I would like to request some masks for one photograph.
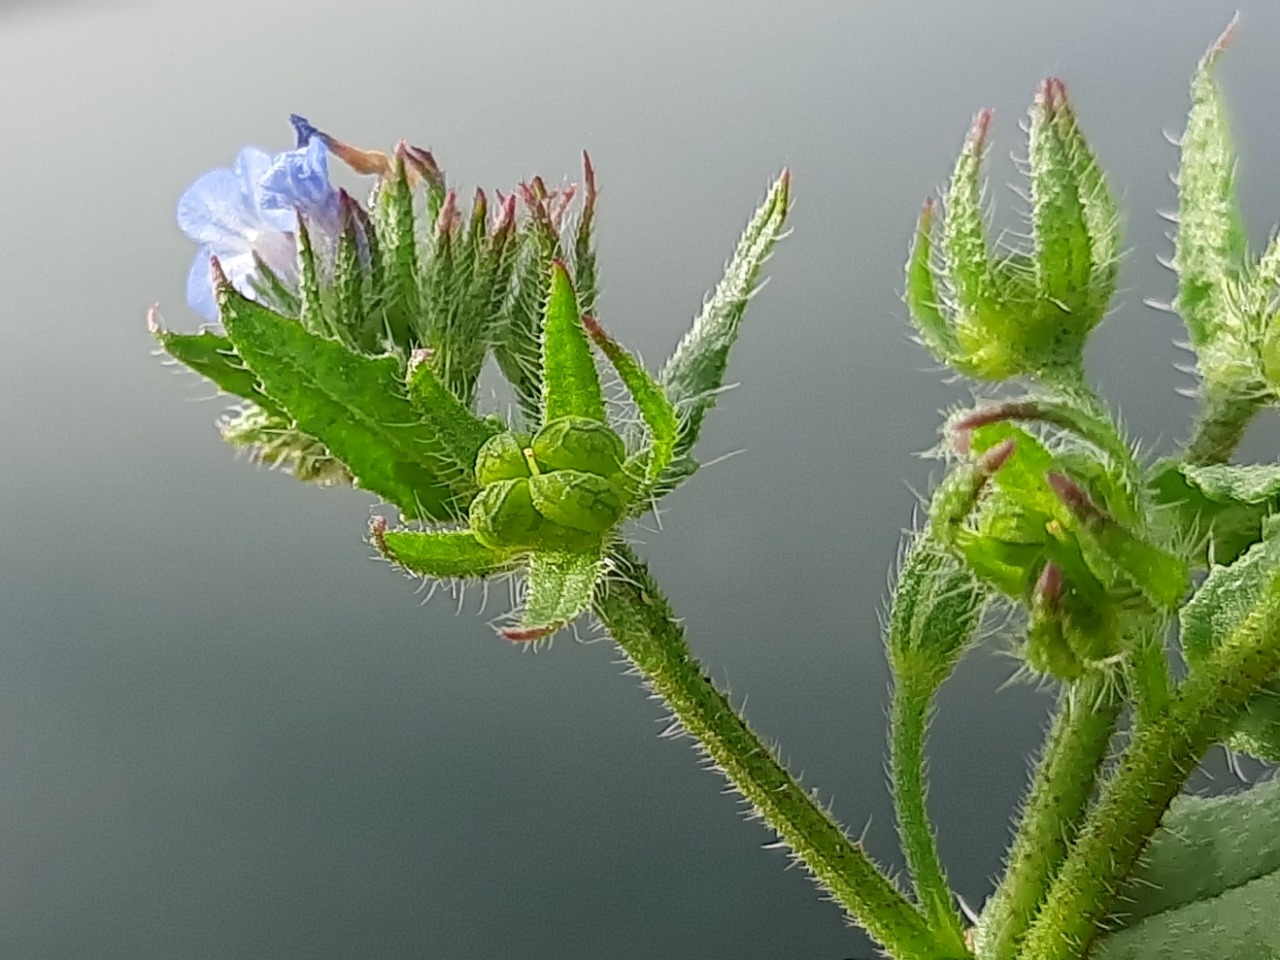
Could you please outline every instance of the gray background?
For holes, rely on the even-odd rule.
[[[1231,2],[728,2],[222,3],[0,5],[0,943],[0,958],[273,958],[705,958],[835,960],[870,950],[740,811],[684,744],[659,741],[661,711],[616,664],[610,645],[559,639],[548,653],[525,655],[491,633],[506,596],[419,605],[413,585],[372,560],[362,537],[371,501],[361,493],[316,491],[236,461],[212,428],[223,403],[152,356],[143,313],[157,299],[174,327],[194,326],[182,289],[193,248],[172,224],[176,197],[204,169],[229,164],[242,144],[287,148],[291,110],[358,144],[389,147],[400,135],[433,148],[456,184],[507,187],[533,172],[573,177],[582,146],[593,152],[603,186],[600,234],[606,324],[656,364],[677,340],[772,175],[785,163],[795,171],[794,234],[776,254],[731,369],[743,386],[726,397],[703,438],[707,458],[745,448],[671,497],[662,533],[635,531],[711,672],[748,703],[748,714],[887,865],[899,866],[882,772],[887,681],[876,624],[889,566],[933,465],[912,455],[934,443],[938,408],[966,399],[909,340],[898,295],[904,249],[921,199],[945,178],[973,111],[996,108],[993,183],[1010,179],[1020,120],[1042,75],[1063,75],[1125,207],[1130,247],[1115,313],[1090,346],[1090,371],[1136,433],[1169,450],[1191,415],[1175,317],[1142,306],[1142,297],[1170,298],[1173,278],[1158,266],[1176,156],[1161,134],[1181,130],[1192,67],[1234,11]],[[946,692],[932,742],[933,804],[955,885],[976,905],[985,895],[1050,697],[1023,685],[999,689],[1013,665],[990,647],[969,660]],[[1280,125],[1275,122],[1280,5],[1254,0],[1224,69],[1240,133],[1245,206],[1256,241],[1280,215]],[[1268,457],[1280,434],[1264,423],[1248,439],[1252,456]],[[1014,224],[1015,197],[997,188],[1002,223]]]

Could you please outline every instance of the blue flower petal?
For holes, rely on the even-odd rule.
[[[305,147],[276,155],[257,183],[256,201],[266,220],[275,224],[277,213],[287,211],[289,217],[287,230],[295,229],[294,211],[301,207],[309,218],[319,221],[322,228],[327,228],[337,220],[337,193],[329,182],[328,169],[328,149],[320,139],[315,138]]]
[[[296,138],[296,147],[301,148],[307,146],[312,139],[319,136],[320,131],[309,123],[307,119],[297,114],[291,114],[289,118],[295,130]]]
[[[203,246],[198,252],[193,262],[187,278],[186,293],[188,303],[204,320],[213,321],[219,318],[211,276],[211,252],[209,246]]]
[[[198,178],[181,196],[177,210],[177,221],[180,228],[186,235],[197,242],[209,244],[223,244],[234,242],[256,227],[258,218],[251,204],[241,188],[241,178],[234,172],[225,168],[211,171]]]

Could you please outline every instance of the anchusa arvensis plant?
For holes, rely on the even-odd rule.
[[[905,960],[1076,960],[1083,957],[1280,956],[1280,925],[1269,920],[1280,889],[1280,792],[1265,784],[1228,799],[1178,798],[1188,777],[1212,745],[1280,762],[1280,465],[1229,462],[1245,428],[1257,412],[1280,401],[1280,239],[1252,257],[1235,197],[1235,159],[1215,69],[1231,28],[1199,64],[1182,145],[1174,307],[1188,323],[1204,407],[1181,453],[1154,462],[1140,455],[1086,380],[1082,353],[1113,298],[1122,243],[1116,202],[1061,81],[1048,78],[1035,94],[1028,126],[1029,229],[1024,246],[992,244],[983,198],[982,164],[991,134],[991,113],[976,115],[941,201],[923,205],[907,264],[905,301],[922,345],[954,372],[986,386],[983,401],[947,416],[939,451],[947,468],[903,554],[884,630],[893,675],[891,773],[911,891],[903,891],[789,773],[702,670],[659,586],[626,540],[627,526],[698,469],[693,447],[720,390],[747,303],[789,213],[790,175],[777,178],[692,327],[657,373],[645,369],[596,319],[595,174],[585,155],[581,188],[532,179],[508,193],[477,191],[466,206],[429,151],[402,143],[390,153],[355,148],[295,116],[296,147],[277,154],[246,148],[231,168],[203,175],[179,201],[179,226],[200,245],[187,288],[191,307],[217,325],[192,334],[151,326],[163,349],[241,401],[221,423],[228,442],[309,482],[354,485],[396,509],[397,523],[375,517],[369,537],[384,557],[413,576],[454,582],[516,576],[519,604],[499,629],[511,642],[536,643],[585,615],[594,616],[708,757],[824,888],[891,956]],[[926,809],[925,740],[935,696],[962,656],[991,635],[1002,634],[1025,675],[1057,692],[1058,704],[999,884],[977,917],[963,912],[947,881]],[[477,409],[477,381],[491,356],[515,393],[511,418]],[[334,160],[373,180],[364,202],[329,183]],[[604,400],[602,366],[626,388],[628,411]]]

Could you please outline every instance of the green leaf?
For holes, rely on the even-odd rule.
[[[957,358],[958,350],[954,331],[943,312],[937,288],[933,264],[933,235],[935,214],[934,203],[931,197],[925,202],[919,217],[907,265],[905,299],[908,311],[922,343],[941,362],[950,363]]]
[[[748,224],[720,282],[660,373],[658,378],[681,418],[680,432],[676,442],[674,470],[678,470],[698,439],[706,413],[715,405],[717,394],[724,385],[729,351],[736,341],[746,306],[756,286],[762,267],[782,233],[789,207],[790,173],[784,170]],[[664,481],[671,481],[670,471]]]
[[[503,635],[513,640],[530,641],[547,635],[565,626],[590,607],[593,589],[603,570],[603,555],[599,551],[583,553],[541,552],[533,554],[529,562],[529,577],[520,626],[502,630]]]
[[[1182,144],[1182,155],[1179,176],[1179,220],[1173,261],[1180,282],[1175,307],[1186,323],[1194,346],[1200,352],[1222,333],[1240,334],[1231,328],[1237,320],[1225,299],[1226,284],[1239,282],[1246,267],[1248,243],[1240,214],[1236,188],[1236,160],[1223,97],[1216,75],[1217,61],[1232,36],[1235,20],[1203,57],[1192,83],[1192,106]]]
[[[283,318],[245,299],[224,281],[217,290],[223,324],[238,353],[299,429],[321,441],[351,472],[358,486],[393,502],[407,518],[454,519],[464,507],[452,482],[466,479],[449,473],[441,443],[405,395],[402,366],[394,357],[369,358],[356,354],[337,342],[312,335],[297,322]]]
[[[477,455],[487,440],[500,431],[495,423],[479,418],[444,385],[434,371],[431,361],[419,359],[410,369],[409,382],[409,397],[416,410],[432,429],[444,453],[462,474],[474,474]]]
[[[256,376],[244,363],[227,337],[207,331],[195,334],[184,334],[169,332],[160,326],[154,309],[148,317],[149,328],[160,346],[172,357],[204,377],[225,392],[251,401],[264,410],[274,413],[282,413],[279,405],[263,391]]]
[[[1260,538],[1264,517],[1280,509],[1280,464],[1262,465],[1213,464],[1201,466],[1170,460],[1156,466],[1150,474],[1149,490],[1156,505],[1166,508],[1160,516],[1175,527],[1175,538],[1184,544],[1189,555],[1198,555],[1199,565],[1229,564]]]
[[[1280,923],[1276,923],[1276,905],[1280,900],[1280,873],[1271,873],[1242,886],[1231,889],[1216,898],[1198,901],[1152,917],[1132,927],[1101,938],[1089,954],[1090,960],[1170,960],[1174,958],[1211,958],[1215,960],[1269,960],[1280,955]]]
[[[593,317],[583,317],[583,325],[588,335],[609,361],[630,393],[649,431],[650,443],[645,476],[646,485],[652,485],[669,466],[674,456],[678,427],[677,414],[661,384],[629,353],[606,332]]]
[[[1228,566],[1213,566],[1202,585],[1180,613],[1181,627],[1180,635],[1184,656],[1192,673],[1211,656],[1220,644],[1252,615],[1280,574],[1280,518],[1264,522],[1261,540]],[[1280,762],[1280,679],[1265,686],[1255,697],[1228,743],[1231,748],[1271,762]]]
[[[413,574],[440,580],[455,579],[482,579],[514,569],[520,564],[515,553],[493,549],[480,543],[470,531],[443,531],[431,532],[404,530],[387,531],[384,518],[375,517],[370,526],[371,540],[385,558]]]
[[[1280,782],[1270,780],[1233,795],[1209,798],[1184,796],[1176,799],[1143,859],[1141,867],[1118,898],[1114,923],[1128,929],[1151,917],[1199,901],[1205,901],[1264,876],[1280,871],[1280,832],[1275,829],[1280,817]]]
[[[541,421],[542,383],[541,358],[543,327],[553,261],[558,252],[558,239],[543,220],[529,219],[506,243],[504,249],[510,249],[511,294],[504,307],[493,345],[494,355],[504,376],[513,385],[527,427],[535,430]],[[509,209],[514,209],[514,198],[508,198]],[[513,229],[509,224],[503,229],[508,233]],[[510,222],[514,223],[514,213],[510,213]]]
[[[334,332],[346,345],[354,347],[361,342],[366,327],[364,286],[365,276],[360,259],[357,230],[358,222],[352,208],[357,205],[344,191],[340,194],[343,226],[338,242],[332,285],[333,291]]]
[[[542,422],[547,423],[563,417],[577,416],[605,423],[606,419],[603,393],[589,343],[581,322],[581,316],[571,280],[564,264],[558,260],[552,264],[550,295],[546,310],[543,334]]]

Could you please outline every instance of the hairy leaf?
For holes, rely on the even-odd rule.
[[[387,559],[411,573],[436,579],[481,579],[514,569],[519,563],[516,554],[484,546],[470,531],[444,531],[430,532],[406,530],[387,531],[383,520],[377,517],[371,526],[371,540]]]
[[[662,369],[658,377],[681,418],[680,432],[675,447],[675,471],[698,440],[705,416],[714,405],[718,391],[723,387],[730,349],[736,341],[741,321],[763,265],[781,235],[789,208],[790,173],[783,171],[748,224],[719,284]]]
[[[529,562],[529,579],[520,625],[503,631],[504,635],[513,640],[533,640],[556,631],[569,623],[590,607],[593,589],[602,571],[602,554],[598,551],[585,553],[541,552],[532,555]]]
[[[354,353],[340,343],[312,335],[297,322],[278,316],[239,295],[225,282],[218,287],[222,321],[237,351],[274,399],[302,430],[322,442],[350,471],[359,486],[396,504],[407,518],[453,519],[464,509],[451,483],[462,478],[451,474],[440,442],[405,394],[402,365],[393,357],[370,358]]]

